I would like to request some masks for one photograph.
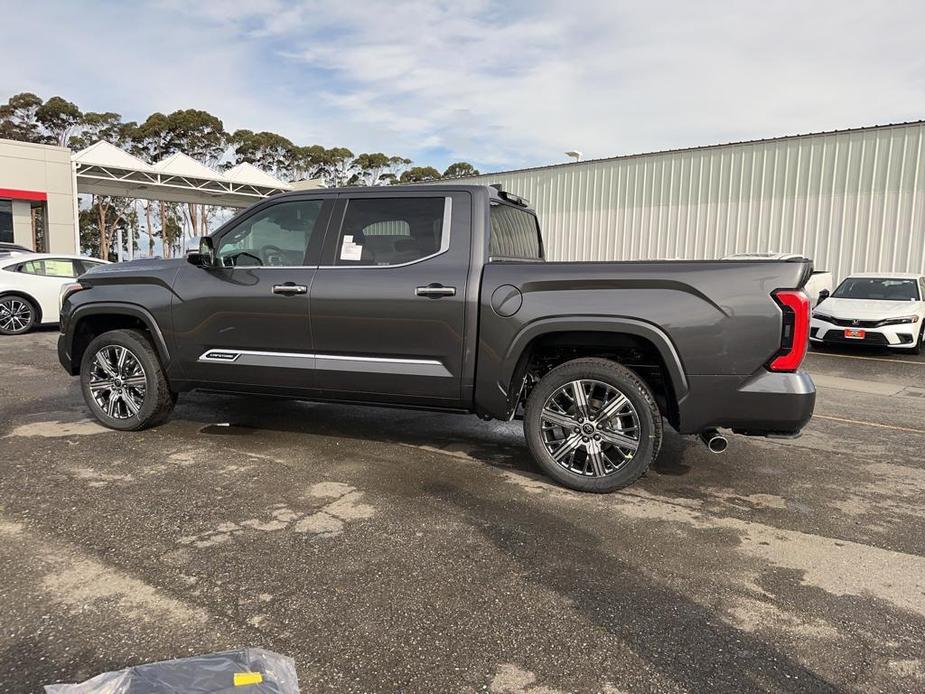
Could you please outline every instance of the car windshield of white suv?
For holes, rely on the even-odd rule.
[[[911,279],[865,278],[848,278],[842,282],[832,295],[835,298],[894,301],[918,301],[920,297],[916,281]]]

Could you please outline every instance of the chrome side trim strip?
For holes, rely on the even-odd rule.
[[[310,369],[321,371],[347,371],[385,375],[406,375],[445,378],[452,377],[452,373],[438,360],[405,358],[378,357],[261,351],[213,348],[206,351],[198,359],[198,363],[223,364],[236,364],[240,366],[261,366],[279,368]]]
[[[293,358],[320,359],[340,361],[369,362],[375,362],[403,364],[442,365],[438,360],[381,357],[373,357],[317,354],[311,353],[294,353],[270,351],[241,350],[233,349],[216,349],[207,350],[197,360],[203,362],[233,363],[236,359],[244,355]]]

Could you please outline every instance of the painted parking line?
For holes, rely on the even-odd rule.
[[[919,366],[925,366],[925,362],[921,361],[910,361],[899,359],[893,359],[882,357],[866,357],[862,356],[838,354],[812,351],[806,356],[822,356],[838,358],[864,360],[885,362],[901,364],[905,364]]]
[[[925,435],[925,429],[919,429],[878,423],[859,420],[814,414],[812,419],[821,419],[851,424],[901,431]]]

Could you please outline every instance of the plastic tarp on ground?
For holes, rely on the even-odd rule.
[[[261,649],[248,648],[201,656],[151,663],[102,674],[78,684],[55,684],[44,687],[47,694],[298,694],[299,690],[294,662],[291,658]]]

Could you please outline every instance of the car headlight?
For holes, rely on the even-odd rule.
[[[813,312],[812,317],[821,320],[831,322],[833,321],[832,317],[826,314],[818,312]]]
[[[908,316],[903,316],[895,318],[887,319],[883,320],[878,323],[881,325],[888,325],[909,324],[913,324],[919,322],[919,316],[915,315],[910,315]]]

